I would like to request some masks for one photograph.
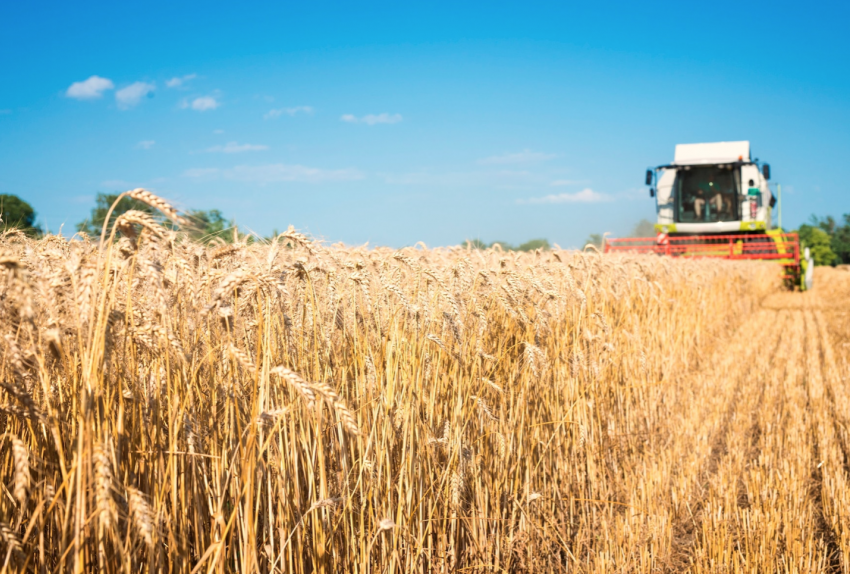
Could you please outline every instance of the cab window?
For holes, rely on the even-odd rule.
[[[739,220],[738,211],[737,169],[723,166],[701,166],[678,169],[675,186],[676,194],[676,213],[678,222],[697,223]]]

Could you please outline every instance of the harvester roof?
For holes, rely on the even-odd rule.
[[[742,160],[746,162],[750,162],[750,141],[736,141],[734,142],[724,142],[689,144],[680,144],[676,145],[673,165],[688,165],[728,163]]]

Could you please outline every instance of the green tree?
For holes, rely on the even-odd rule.
[[[30,204],[15,195],[7,194],[0,194],[0,229],[16,228],[31,236],[36,236],[41,232],[36,226],[36,213]]]
[[[802,248],[808,247],[815,264],[816,265],[832,265],[837,259],[836,255],[831,248],[831,239],[829,234],[822,228],[803,223],[798,230],[798,234],[800,239]]]
[[[850,213],[843,215],[844,224],[840,226],[836,226],[832,235],[830,244],[832,250],[836,255],[839,263],[850,264]]]
[[[654,225],[649,221],[645,219],[641,219],[634,227],[631,234],[632,237],[655,237],[656,233]]]
[[[107,213],[110,207],[118,198],[120,194],[110,194],[98,193],[96,200],[95,206],[92,210],[89,218],[77,224],[76,229],[93,237],[99,237],[101,233],[104,221]],[[154,209],[142,202],[128,197],[123,197],[112,212],[107,232],[111,227],[120,215],[130,210],[138,210],[155,216]]]
[[[593,245],[597,248],[601,250],[603,245],[603,235],[601,234],[594,233],[589,235],[588,239],[585,241],[585,245]]]
[[[474,249],[484,249],[488,248],[488,245],[479,239],[473,239],[471,240],[467,239],[464,244]]]
[[[548,250],[550,249],[550,245],[547,239],[533,239],[519,245],[516,250],[521,251],[533,251],[539,249]]]
[[[219,209],[213,209],[211,210],[191,210],[188,215],[190,225],[188,229],[189,235],[193,240],[204,242],[208,242],[216,238],[220,238],[230,242],[233,238],[232,229],[235,225],[234,220],[227,220]]]
[[[468,240],[464,243],[474,249],[485,249],[494,247],[495,245],[499,245],[503,251],[533,251],[538,249],[549,250],[551,247],[547,239],[533,239],[519,245],[515,246],[507,242],[501,241],[497,241],[487,244],[479,239]]]

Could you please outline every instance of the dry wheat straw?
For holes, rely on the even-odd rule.
[[[523,254],[494,249],[326,247],[292,228],[268,244],[234,234],[235,243],[194,244],[182,230],[161,223],[181,221],[173,205],[143,189],[125,193],[159,213],[127,212],[107,222],[126,235],[103,250],[86,236],[34,240],[13,232],[0,235],[0,435],[0,479],[8,490],[0,499],[0,530],[8,571],[74,571],[204,572],[473,572],[850,571],[849,477],[844,464],[850,445],[847,381],[850,275],[827,269],[833,285],[805,295],[779,293],[778,268],[772,264],[585,254],[559,250]],[[764,297],[783,296],[772,308]]]

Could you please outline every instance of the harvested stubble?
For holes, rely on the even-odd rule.
[[[848,542],[844,475],[814,476],[814,463],[829,451],[825,470],[845,464],[846,427],[813,425],[805,397],[815,395],[843,417],[849,403],[837,401],[835,356],[820,379],[800,383],[801,371],[777,372],[760,350],[788,349],[783,366],[809,352],[772,323],[771,314],[783,317],[789,328],[826,331],[824,320],[797,311],[761,309],[759,302],[779,285],[771,265],[556,252],[523,254],[455,249],[393,251],[319,245],[292,231],[271,242],[207,248],[164,230],[136,229],[101,251],[96,243],[49,237],[38,242],[10,233],[0,238],[0,323],[2,329],[0,478],[7,488],[0,500],[4,570],[128,572],[644,571],[729,568],[756,563],[755,570],[828,568],[842,558],[828,551]],[[794,545],[769,545],[779,527]],[[785,440],[804,454],[790,458]]]

